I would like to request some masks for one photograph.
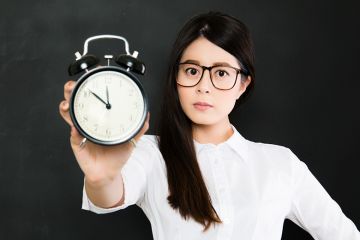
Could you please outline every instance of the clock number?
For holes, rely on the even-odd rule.
[[[107,84],[111,84],[112,80],[110,77],[107,77],[105,80],[106,85]]]
[[[106,129],[106,132],[105,133],[107,138],[110,138],[111,134],[111,130],[110,129]]]
[[[87,90],[86,89],[83,93],[83,97],[86,98],[89,96],[89,91]]]
[[[79,109],[83,109],[84,107],[84,103],[78,103],[77,106]]]
[[[121,123],[120,128],[120,133],[124,133],[125,129],[123,125]]]
[[[98,128],[98,124],[94,124],[94,131],[97,132]]]
[[[130,89],[129,94],[129,96],[133,96],[134,94],[134,89]]]
[[[134,102],[133,105],[135,109],[138,109],[139,105],[139,103],[138,102]]]

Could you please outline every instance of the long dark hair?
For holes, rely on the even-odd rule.
[[[241,68],[245,70],[247,76],[251,76],[252,80],[248,86],[246,91],[236,103],[238,105],[246,99],[253,87],[255,78],[254,65],[254,58],[252,42],[248,29],[244,24],[235,18],[225,14],[217,12],[211,12],[195,16],[186,23],[179,33],[172,50],[169,61],[169,65],[166,85],[165,83],[164,95],[159,124],[158,140],[159,148],[166,164],[169,191],[168,202],[174,209],[179,211],[180,215],[186,219],[191,218],[203,225],[205,231],[209,228],[211,224],[222,223],[212,204],[210,196],[203,178],[198,164],[193,140],[191,120],[186,116],[181,107],[177,90],[176,78],[178,71],[178,65],[184,51],[188,45],[201,36],[230,53],[237,59]]]

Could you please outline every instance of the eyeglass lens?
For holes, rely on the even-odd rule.
[[[225,89],[230,89],[234,86],[238,74],[237,70],[231,67],[223,66],[213,66],[210,71],[210,76],[213,84],[215,88],[227,90]],[[200,81],[204,74],[204,70],[201,66],[194,64],[189,63],[179,64],[179,69],[177,81],[180,85],[184,86],[189,87],[197,85]]]

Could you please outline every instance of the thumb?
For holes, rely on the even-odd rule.
[[[80,144],[83,139],[83,135],[82,137],[80,134],[74,126],[71,126],[71,131],[70,142],[73,149],[76,150],[79,148]]]

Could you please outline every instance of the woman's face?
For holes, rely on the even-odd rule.
[[[177,86],[181,107],[185,113],[194,124],[201,125],[213,125],[228,121],[228,116],[234,107],[236,100],[245,92],[247,85],[251,82],[250,78],[246,79],[246,81],[241,81],[241,75],[238,74],[235,86],[229,90],[219,90],[212,85],[210,78],[210,72],[205,70],[201,80],[196,86],[190,87]],[[208,67],[216,65],[228,65],[236,68],[240,68],[237,59],[232,55],[203,37],[199,37],[186,48],[181,58],[180,63],[189,62]],[[179,72],[184,71],[179,68],[178,79],[185,76]],[[189,74],[196,74],[193,69],[188,70]]]

